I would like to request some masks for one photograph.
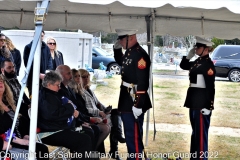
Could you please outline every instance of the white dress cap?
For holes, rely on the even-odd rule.
[[[115,29],[116,33],[117,31],[118,36],[132,35],[136,34],[138,30],[134,29]]]
[[[199,43],[204,44],[208,47],[212,47],[212,46],[214,43],[201,37],[197,36],[195,36],[196,39],[196,43]]]

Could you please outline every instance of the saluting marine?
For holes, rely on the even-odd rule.
[[[180,64],[180,67],[185,70],[189,70],[189,75],[190,85],[188,89],[186,98],[184,106],[190,109],[189,112],[190,120],[192,128],[191,142],[190,151],[191,155],[191,159],[208,159],[208,131],[210,124],[211,111],[214,109],[215,82],[215,75],[216,71],[213,63],[209,56],[209,52],[213,51],[212,46],[213,43],[207,40],[200,37],[196,36],[196,44],[193,49],[191,49],[187,56],[183,56],[183,58]],[[190,62],[190,60],[195,54],[199,56],[194,62]]]
[[[130,30],[116,29],[118,36],[118,41],[114,45],[114,56],[116,61],[121,67],[121,75],[122,81],[119,100],[118,105],[118,109],[121,113],[121,117],[124,125],[124,130],[128,153],[136,156],[130,157],[129,155],[128,159],[141,159],[143,147],[141,141],[142,143],[142,129],[144,118],[144,114],[148,109],[152,107],[151,102],[149,96],[147,92],[149,85],[149,74],[151,62],[149,56],[143,48],[139,44],[136,38],[136,34],[137,30]],[[124,55],[122,52],[122,48],[126,50]],[[136,123],[136,119],[138,119],[138,123]]]

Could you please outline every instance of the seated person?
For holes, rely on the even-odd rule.
[[[77,155],[82,155],[82,157],[75,157],[75,159],[88,159],[85,156],[85,152],[89,153],[93,149],[91,137],[89,135],[82,132],[75,132],[75,118],[78,117],[79,113],[75,108],[75,106],[70,100],[65,104],[62,103],[62,96],[60,96],[58,92],[60,88],[60,85],[62,81],[62,77],[58,73],[54,71],[49,71],[45,76],[42,83],[42,88],[40,91],[39,96],[38,119],[38,126],[41,132],[40,135],[42,142],[49,145],[58,146],[62,146],[70,149],[70,152],[73,153],[77,152]]]
[[[13,95],[10,89],[10,88],[0,75],[0,135],[5,134],[12,126],[15,113],[16,107],[14,104]],[[29,142],[28,138],[30,137],[28,136],[29,130],[29,119],[27,119],[19,114],[17,119],[16,124],[14,131],[15,135],[16,135],[10,142],[11,146],[17,148],[28,150]],[[40,143],[36,143],[36,156],[37,158],[46,159],[50,159],[48,158],[41,157],[45,154],[49,154],[48,149],[45,145]],[[6,148],[6,143],[4,140],[3,147],[0,149],[5,150]]]
[[[2,74],[1,75],[6,82],[10,88],[13,94],[13,97],[16,105],[17,105],[21,89],[21,85],[18,80],[16,74],[15,70],[15,66],[13,62],[8,59],[7,59],[1,62],[1,70]],[[24,93],[22,100],[21,107],[20,106],[20,111],[21,115],[27,117],[25,118],[29,118],[28,114],[28,110],[30,106],[30,101],[26,94]]]
[[[92,90],[90,90],[90,75],[88,71],[84,69],[79,69],[79,73],[74,70],[73,69],[74,81],[79,85],[80,91],[79,89],[78,93],[81,94],[86,103],[86,107],[89,113],[95,116],[97,116],[106,117],[106,114],[109,114],[109,111],[107,111],[105,106],[98,100],[96,96]],[[123,138],[122,133],[122,125],[121,118],[117,110],[118,109],[112,109],[110,112],[112,113],[107,117],[111,118],[107,120],[112,122],[111,123],[110,143],[110,153],[113,153],[113,157],[116,159],[120,159],[119,158],[117,154],[114,154],[118,152],[118,141],[121,143],[125,143],[125,138]]]
[[[97,117],[90,117],[89,115],[85,115],[83,110],[82,109],[85,105],[84,99],[82,102],[80,98],[81,97],[76,97],[75,93],[72,90],[69,86],[68,86],[71,81],[72,77],[70,68],[66,65],[61,65],[57,67],[56,71],[62,75],[63,80],[60,85],[61,87],[58,92],[60,95],[61,96],[67,97],[69,99],[75,104],[77,108],[75,109],[79,111],[79,114],[77,118],[78,120],[76,123],[77,126],[82,125],[84,131],[85,127],[85,125],[89,125],[89,123],[101,123],[102,121],[102,119]],[[94,132],[95,139],[94,147],[96,147],[92,149],[98,149],[98,147],[96,144],[98,141],[99,135],[101,131],[100,130],[98,126],[96,125],[91,124],[92,131]],[[103,153],[102,151],[101,153]]]

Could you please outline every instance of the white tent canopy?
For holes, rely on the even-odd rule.
[[[78,3],[81,0],[75,0],[71,2],[67,0],[54,0],[50,2],[46,23],[44,26],[44,30],[52,30],[57,28],[68,29],[80,29],[86,32],[104,31],[110,33],[115,32],[115,28],[137,28],[140,33],[146,32],[146,28],[145,15],[154,19],[153,32],[156,35],[162,35],[169,34],[177,36],[196,35],[202,35],[206,37],[210,37],[213,36],[224,39],[240,38],[240,14],[235,13],[224,7],[224,6],[235,7],[230,9],[236,12],[236,4],[240,6],[240,2],[235,1],[235,6],[231,5],[234,1],[210,1],[215,3],[217,7],[223,7],[216,9],[207,9],[188,7],[175,7],[172,5],[185,1],[170,1],[172,4],[167,4],[163,1],[159,2],[160,7],[137,7],[127,6],[117,1],[107,5]],[[22,29],[34,29],[34,25],[33,21],[34,15],[34,9],[36,6],[36,1],[32,0],[6,0],[4,1],[0,1],[0,26],[8,28],[15,27]],[[200,6],[209,6],[209,4],[205,4],[194,2],[196,7],[196,3]],[[148,1],[145,1],[145,4],[153,2],[153,4],[158,2],[152,0]],[[187,6],[192,5],[188,1]],[[143,0],[138,2],[144,4]],[[207,1],[202,1],[205,2],[210,3]]]
[[[138,29],[140,33],[147,32],[148,38],[149,53],[152,53],[153,47],[153,39],[154,35],[162,35],[169,34],[177,36],[196,35],[201,35],[206,37],[210,37],[214,36],[223,39],[231,39],[240,37],[240,14],[231,12],[223,6],[229,6],[228,4],[235,1],[227,0],[215,1],[216,6],[223,8],[215,9],[205,9],[189,7],[174,7],[173,5],[184,1],[180,0],[176,1],[171,1],[171,4],[166,4],[162,0],[160,7],[139,7],[127,6],[117,1],[107,5],[78,3],[81,1],[79,0],[74,0],[70,1],[66,0],[53,0],[48,7],[48,0],[0,0],[0,26],[7,28],[17,27],[20,29],[35,29],[36,33],[34,36],[33,44],[31,49],[30,60],[35,52],[34,63],[33,88],[35,92],[33,92],[32,106],[37,106],[38,100],[38,91],[39,81],[40,41],[39,41],[42,28],[41,23],[34,23],[34,9],[36,6],[46,8],[48,13],[46,22],[43,28],[45,30],[52,30],[57,28],[68,29],[80,29],[86,32],[90,32],[103,31],[111,33],[115,32],[115,28],[131,28]],[[29,152],[32,153],[35,151],[35,144],[37,112],[37,107],[32,107],[31,112],[30,146]],[[149,4],[155,0],[141,1],[132,0],[131,2]],[[20,100],[23,94],[25,86],[24,82],[20,95]],[[29,59],[26,73],[28,72],[30,68],[31,63]],[[203,6],[209,6],[210,1],[200,1],[207,4]],[[235,4],[240,8],[240,4],[237,0]],[[239,11],[230,7],[229,9],[233,11]],[[20,104],[19,100],[17,109],[18,112]],[[29,157],[30,160],[34,159],[34,157]],[[191,6],[189,1],[187,6]],[[26,74],[25,81],[26,83],[27,74]],[[125,3],[129,1],[123,0]],[[150,76],[150,81],[153,79]]]

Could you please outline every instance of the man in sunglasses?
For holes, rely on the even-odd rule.
[[[45,33],[46,32],[42,31],[41,36],[42,45],[41,46],[41,54],[40,71],[40,79],[43,79],[45,74],[46,70],[52,70],[53,68],[51,56],[50,50],[46,43],[43,41]],[[30,43],[25,46],[23,56],[24,64],[26,68],[28,61],[32,44],[33,41],[30,42]],[[33,66],[32,64],[29,74],[27,83],[27,87],[29,92],[30,99],[31,98],[32,92],[32,82],[33,70]],[[41,84],[41,83],[42,82],[38,83]]]
[[[214,65],[209,56],[209,53],[213,50],[212,46],[213,44],[212,42],[197,36],[196,37],[196,44],[193,49],[191,49],[188,55],[184,56],[180,64],[180,67],[185,70],[189,70],[189,74],[190,86],[188,89],[186,98],[184,106],[189,108],[189,112],[190,120],[192,128],[191,144],[190,151],[191,155],[191,159],[208,159],[208,131],[210,124],[211,113],[214,108],[215,82],[215,75],[216,73]],[[194,62],[190,62],[190,60],[195,54],[199,56]]]
[[[12,62],[14,61],[11,53],[7,48],[6,45],[6,36],[2,33],[0,33],[0,63],[5,60],[8,59],[12,61]]]
[[[143,129],[142,129],[144,118],[144,114],[148,109],[152,107],[151,102],[149,96],[147,92],[149,85],[149,74],[151,62],[149,56],[143,48],[139,44],[137,41],[136,34],[137,30],[127,29],[115,29],[118,35],[118,39],[114,46],[114,56],[116,61],[121,67],[121,73],[122,81],[119,100],[118,105],[118,111],[121,112],[121,116],[124,126],[124,130],[125,136],[128,152],[128,159],[141,159],[143,156],[143,148],[142,139]],[[122,48],[126,50],[123,55]]]

